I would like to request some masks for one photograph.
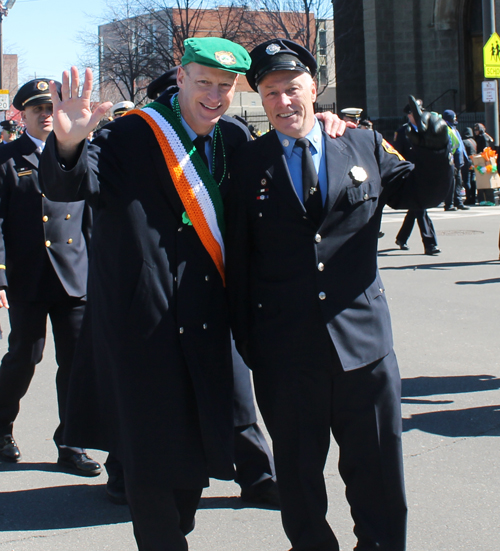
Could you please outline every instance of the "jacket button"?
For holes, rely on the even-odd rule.
[[[43,216],[42,220],[44,221],[42,222],[46,222],[50,219],[49,218],[46,214],[45,216]]]
[[[262,218],[263,216],[262,212],[259,212],[258,215],[259,218]]]
[[[319,295],[319,299],[321,300],[325,300],[326,298],[326,293],[324,292],[320,292]]]
[[[206,275],[205,277],[205,281],[209,281],[210,278],[209,275]]]
[[[72,244],[73,243],[73,239],[71,238],[69,238],[67,242],[68,244]]]
[[[182,226],[178,228],[178,232],[182,232],[183,229]]]
[[[71,218],[71,214],[67,214],[65,218],[67,220],[69,220]]]
[[[50,247],[51,245],[51,241],[47,240],[45,243],[46,247]]]
[[[316,234],[315,237],[315,241],[318,243],[320,243],[322,239],[321,235],[320,234]]]
[[[203,324],[203,328],[205,331],[208,327],[208,324],[206,323]]]
[[[363,197],[363,198],[365,201],[369,199],[369,196],[366,192]]]
[[[257,306],[257,308],[261,309],[262,308],[262,304],[260,303],[258,303]]]
[[[182,327],[179,328],[179,333],[182,334],[184,333],[184,328]]]
[[[320,262],[317,267],[319,271],[323,271],[325,267],[323,263],[321,262]]]

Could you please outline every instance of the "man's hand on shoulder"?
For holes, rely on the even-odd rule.
[[[346,128],[356,128],[355,124],[351,122],[347,122],[339,118],[336,114],[329,112],[322,113],[317,113],[316,116],[323,123],[325,132],[332,138],[341,137],[344,133]]]
[[[424,111],[420,107],[413,96],[409,96],[409,104],[416,124],[417,130],[411,125],[407,125],[407,135],[412,144],[418,146],[436,150],[445,149],[449,142],[448,129],[448,125],[437,113]]]

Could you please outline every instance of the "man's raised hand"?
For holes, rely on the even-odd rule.
[[[91,96],[93,80],[92,71],[87,68],[81,94],[79,94],[80,80],[77,68],[73,66],[70,73],[64,70],[62,78],[61,97],[59,97],[54,82],[50,82],[49,87],[53,104],[53,128],[56,136],[59,153],[63,158],[72,156],[77,150],[79,145],[97,125],[108,109],[113,105],[110,101],[100,104],[92,113],[91,106]]]

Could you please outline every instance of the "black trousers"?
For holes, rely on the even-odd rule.
[[[399,371],[394,353],[366,367],[344,373],[328,335],[320,337],[316,334],[313,351],[306,345],[302,358],[298,356],[283,358],[282,365],[274,368],[275,362],[253,371],[257,401],[272,438],[278,486],[280,494],[283,526],[293,546],[293,551],[339,551],[339,544],[326,519],[327,507],[327,495],[323,473],[332,433],[339,446],[340,452],[339,471],[346,486],[346,496],[350,505],[355,526],[354,530],[358,540],[357,551],[405,551],[407,509],[405,496],[401,439],[402,427],[400,403],[401,385]]]
[[[461,193],[463,188],[461,168],[454,168],[454,178],[453,183],[445,199],[445,209],[454,206],[458,207],[458,206],[463,204],[463,201]]]
[[[413,210],[408,210],[408,211],[401,227],[397,235],[396,240],[402,243],[407,243],[408,240],[412,232],[414,226],[415,220],[417,221],[421,235],[422,241],[425,249],[429,248],[433,246],[437,246],[437,236],[432,222],[426,210]]]
[[[134,533],[139,551],[187,551],[188,547],[185,535],[193,530],[195,513],[201,496],[202,490],[166,488],[156,484],[148,476],[146,480],[125,474],[125,485],[128,503],[132,517]]]
[[[26,394],[35,371],[35,367],[42,359],[46,336],[47,315],[49,316],[52,324],[55,346],[56,360],[58,367],[56,378],[57,396],[60,423],[55,432],[54,439],[57,446],[61,445],[66,413],[66,405],[69,380],[76,343],[80,330],[85,308],[85,300],[69,297],[65,299],[52,302],[32,302],[10,301],[9,315],[11,330],[9,336],[9,348],[0,365],[0,434],[12,434],[14,422],[19,412],[21,399]]]

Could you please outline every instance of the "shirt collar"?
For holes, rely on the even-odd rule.
[[[315,122],[313,127],[309,133],[305,137],[309,140],[311,145],[312,153],[317,153],[321,152],[322,135],[322,131],[321,126],[317,118],[315,116]],[[283,148],[285,156],[290,159],[297,139],[286,135],[276,130],[277,135]]]
[[[43,150],[45,146],[45,142],[37,138],[36,138],[29,134],[30,133],[26,131],[26,133],[28,136],[35,144],[40,151],[44,151]]]
[[[184,119],[181,113],[181,122],[189,137],[193,142],[198,136],[191,128]],[[213,138],[215,127],[213,127],[209,133],[207,134],[213,141]],[[173,103],[173,99],[178,95],[177,93],[172,96],[171,101],[170,99],[172,105]]]

